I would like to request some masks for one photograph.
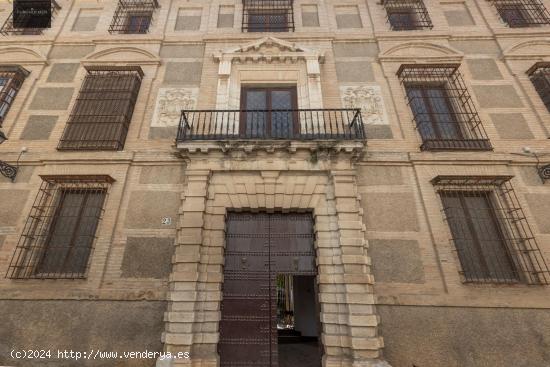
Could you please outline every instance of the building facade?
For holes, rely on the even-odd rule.
[[[550,140],[550,2],[546,0],[265,0],[55,0],[51,28],[32,30],[15,27],[8,2],[0,6],[0,126],[7,139],[0,147],[0,273],[0,365],[103,366],[372,366],[415,367],[518,366],[550,366]],[[58,355],[56,350],[119,352],[189,352],[189,357],[89,358],[78,361]],[[41,360],[12,354],[24,350],[51,350],[53,355]],[[281,342],[286,323],[293,324],[288,345]]]

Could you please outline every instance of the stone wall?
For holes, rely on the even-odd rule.
[[[548,337],[539,329],[549,324],[543,313],[550,308],[549,287],[470,285],[461,283],[458,263],[431,179],[440,174],[509,175],[543,254],[550,263],[550,186],[538,178],[535,157],[519,155],[525,145],[540,153],[549,151],[550,115],[525,72],[537,61],[549,61],[548,27],[507,28],[488,0],[424,0],[434,28],[415,32],[391,32],[383,6],[378,1],[294,1],[296,31],[274,35],[293,47],[319,52],[319,74],[306,75],[306,60],[274,62],[248,60],[234,69],[261,76],[247,80],[256,83],[275,83],[291,79],[279,70],[292,70],[294,80],[320,87],[317,103],[326,108],[362,107],[367,133],[367,149],[353,157],[355,182],[340,206],[355,205],[353,214],[363,220],[350,230],[361,234],[360,260],[352,250],[347,265],[331,262],[332,253],[341,256],[336,237],[318,239],[319,260],[326,269],[361,268],[368,281],[362,285],[340,283],[340,272],[322,275],[326,351],[330,356],[352,355],[354,350],[374,356],[384,344],[387,357],[395,366],[443,367],[448,354],[457,366],[501,366],[505,357],[522,366],[520,345],[529,355],[527,362],[535,366],[548,362],[543,349]],[[299,147],[290,155],[286,146],[263,146],[261,154],[242,151],[221,153],[219,147],[195,146],[195,172],[206,168],[216,171],[210,191],[200,186],[207,175],[191,173],[189,160],[173,145],[181,108],[216,108],[220,91],[220,67],[213,54],[251,44],[266,35],[241,32],[242,1],[161,0],[148,35],[109,34],[108,30],[116,4],[116,0],[59,0],[62,9],[43,36],[12,36],[0,38],[1,63],[18,64],[30,71],[1,127],[9,139],[0,146],[0,158],[15,165],[22,147],[29,148],[19,159],[20,168],[15,184],[0,175],[0,274],[5,274],[41,182],[40,175],[99,174],[114,177],[85,280],[13,280],[0,277],[0,300],[6,307],[7,325],[30,315],[42,320],[65,306],[75,313],[102,313],[128,321],[143,318],[148,330],[133,346],[123,332],[104,325],[95,330],[88,320],[81,325],[110,336],[109,341],[134,349],[168,340],[163,349],[191,349],[200,358],[215,353],[222,258],[224,209],[239,207],[296,209],[332,194],[312,186],[319,177],[330,178],[328,162],[336,156]],[[396,71],[403,63],[457,63],[494,150],[489,152],[420,152],[421,141]],[[61,152],[56,149],[86,73],[84,65],[141,65],[144,77],[123,151],[114,152]],[[350,294],[366,288],[374,304],[360,307],[367,315],[353,316],[355,307],[338,302],[347,289]],[[481,327],[466,345],[445,326],[444,317]],[[1,328],[0,340],[32,342],[13,327]],[[165,328],[153,325],[166,300],[175,303],[167,308]],[[65,330],[54,343],[63,344],[72,331],[57,324],[52,330]],[[493,335],[495,324],[502,328],[497,344],[478,335]],[[322,226],[337,226],[333,214],[318,217]],[[11,3],[0,3],[0,25],[8,15]],[[379,320],[375,307],[379,307],[384,343],[374,331]],[[265,190],[277,187],[295,192],[256,192],[257,186]],[[82,340],[74,348],[91,346],[95,340]],[[479,356],[484,365],[457,356]],[[426,343],[430,349],[425,356],[417,351]],[[224,203],[206,208],[206,203],[215,199]],[[506,333],[518,335],[512,346]],[[437,323],[423,322],[432,314]],[[454,321],[463,336],[471,336]],[[398,325],[410,330],[401,336]],[[331,236],[342,231],[330,227]],[[497,318],[509,320],[509,328]],[[433,335],[445,335],[445,343]],[[128,329],[146,332],[135,325]],[[211,261],[214,271],[203,264]]]
[[[1,300],[0,329],[0,364],[18,366],[111,366],[120,365],[120,360],[97,359],[79,360],[58,358],[58,350],[90,353],[90,351],[115,352],[162,352],[162,345],[159,336],[163,328],[163,317],[166,307],[166,301],[119,301],[97,300],[64,301],[42,300]],[[20,351],[24,350],[51,350],[52,357],[41,360],[11,359],[10,354],[12,350]],[[124,359],[124,366],[141,367],[150,367],[155,365],[156,359]]]
[[[395,306],[377,306],[381,320],[380,329],[385,341],[385,357],[393,367],[460,367],[505,366],[544,367],[550,365],[550,315],[546,309],[476,308],[413,306]]]

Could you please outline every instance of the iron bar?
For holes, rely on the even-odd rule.
[[[360,109],[268,109],[264,110],[183,110],[181,117],[176,140],[180,142],[196,140],[316,140],[365,140],[365,132]]]
[[[550,284],[550,272],[511,184],[511,176],[439,176],[431,181],[441,198],[443,206],[442,210],[451,232],[451,241],[454,245],[461,268],[461,272],[465,282],[482,283],[503,283]]]
[[[550,113],[550,62],[538,62],[530,68],[527,72],[532,83],[540,97],[546,108]]]
[[[16,65],[5,65],[0,67],[0,128],[7,114],[24,80],[29,73],[26,69]]]
[[[494,5],[502,20],[504,22],[511,28],[516,28],[537,26],[550,24],[550,14],[544,5],[541,0],[488,0]]]
[[[154,13],[159,6],[157,0],[119,0],[118,5],[116,9],[109,29],[109,33],[142,34],[147,33],[152,22]]]
[[[243,0],[243,5],[242,32],[287,32],[295,30],[293,0]]]
[[[66,176],[40,176],[43,180],[26,222],[7,271],[6,277],[16,279],[34,278],[39,279],[56,279],[60,278],[71,279],[84,278],[86,275],[98,225],[103,213],[103,207],[109,187],[114,181],[110,176],[76,175]]]
[[[406,64],[401,66],[397,73],[406,93],[416,127],[423,141],[421,150],[493,150],[472,100],[456,64]]]
[[[123,149],[127,133],[139,91],[143,74],[140,67],[95,67],[88,69],[88,74],[84,81],[58,146],[58,150],[119,150]]]
[[[397,31],[432,29],[433,25],[426,7],[423,0],[384,0],[382,3],[386,10],[387,16],[387,20],[392,30]]]

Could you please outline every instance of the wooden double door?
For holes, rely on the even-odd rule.
[[[277,276],[282,274],[316,276],[313,224],[312,215],[304,213],[290,214],[266,213],[229,213],[227,221],[223,295],[221,306],[220,339],[218,347],[221,366],[244,367],[278,367],[277,296]]]
[[[241,111],[240,134],[249,138],[276,139],[289,139],[296,135],[299,131],[296,86],[292,87],[243,87],[241,91]]]

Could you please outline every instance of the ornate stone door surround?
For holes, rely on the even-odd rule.
[[[324,56],[322,52],[299,46],[277,38],[269,36],[243,46],[221,50],[214,55],[214,59],[219,62],[216,109],[239,109],[239,103],[241,83],[253,84],[293,84],[297,86],[298,94],[298,108],[322,108],[322,97],[320,73],[320,63],[324,61]]]
[[[315,220],[315,244],[322,326],[321,341],[324,347],[323,367],[388,366],[381,358],[382,339],[377,332],[378,319],[374,305],[373,282],[361,206],[356,184],[356,171],[353,166],[353,157],[363,149],[362,143],[342,143],[320,149],[315,143],[294,143],[251,148],[212,145],[208,148],[182,144],[178,147],[186,163],[186,186],[182,195],[178,236],[170,281],[169,303],[165,318],[166,324],[162,339],[168,352],[187,351],[191,353],[191,360],[158,361],[157,366],[219,366],[217,349],[222,292],[225,232],[225,216],[228,210],[250,210],[311,211]]]

